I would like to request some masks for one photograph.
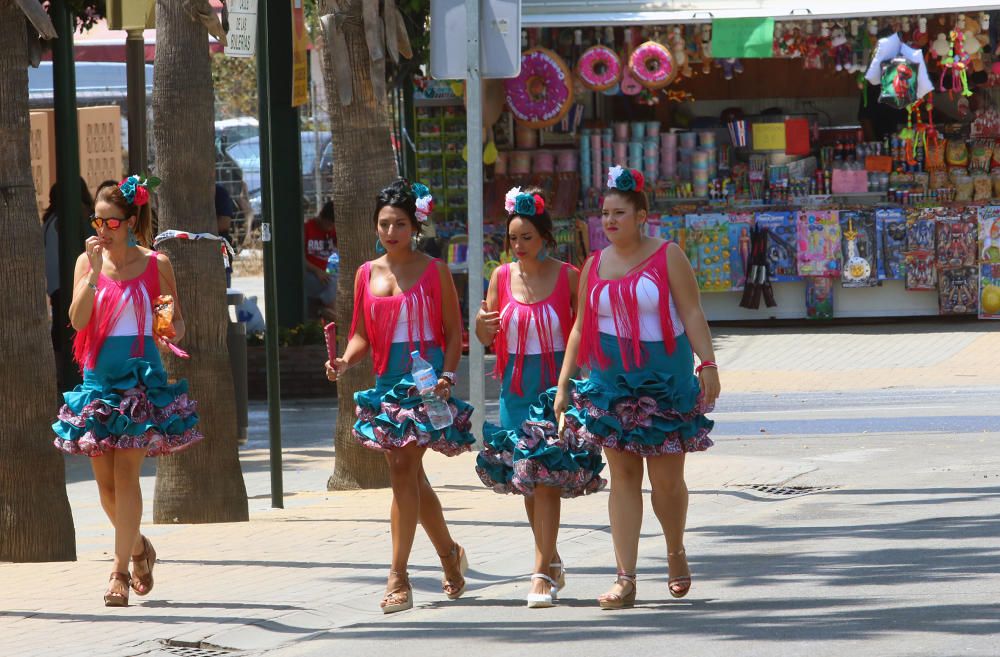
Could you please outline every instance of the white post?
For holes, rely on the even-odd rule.
[[[470,402],[474,406],[473,425],[477,430],[482,426],[485,408],[484,348],[475,336],[475,319],[483,298],[483,190],[482,93],[480,73],[480,0],[466,0],[467,36],[466,106],[467,118],[467,161],[468,227],[468,321],[470,330],[469,349],[469,366]]]

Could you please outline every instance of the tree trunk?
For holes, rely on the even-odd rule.
[[[0,403],[4,422],[0,423],[0,561],[30,562],[76,560],[75,533],[66,491],[63,456],[52,445],[54,437],[51,426],[57,406],[56,371],[49,330],[41,229],[38,219],[31,174],[28,87],[28,44],[25,17],[12,0],[0,0],[0,154],[0,220],[5,236],[0,242]]]
[[[376,97],[372,84],[371,64],[362,16],[362,3],[378,0],[324,0],[322,14],[330,14],[336,9],[344,13],[343,31],[347,52],[335,52],[328,39],[324,39],[323,64],[332,133],[333,167],[333,196],[340,262],[337,305],[339,353],[343,352],[353,312],[354,273],[363,262],[373,257],[376,234],[372,218],[376,194],[398,176],[392,149],[387,97]],[[387,466],[383,456],[360,445],[350,432],[355,419],[354,392],[373,386],[372,368],[369,360],[347,372],[337,383],[339,410],[335,436],[335,470],[328,482],[328,490],[383,487],[389,485]],[[337,84],[345,82],[336,78],[333,58],[347,58],[352,75],[352,102],[342,106],[337,93]]]
[[[188,379],[192,397],[198,401],[200,428],[207,438],[188,451],[159,459],[154,500],[154,521],[158,523],[190,523],[248,521],[246,489],[239,463],[233,381],[229,364],[226,331],[228,316],[224,270],[218,242],[170,240],[161,245],[172,261],[177,279],[179,302],[187,327],[182,347],[191,354],[190,361],[169,357],[168,368],[173,376]],[[206,28],[189,17],[181,1],[157,0],[156,13],[157,44],[154,70],[153,131],[157,156],[157,175],[164,181],[158,192],[159,228],[214,233],[216,229],[214,206],[214,99]]]

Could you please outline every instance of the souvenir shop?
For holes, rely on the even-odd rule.
[[[584,26],[540,18],[526,1],[520,77],[484,83],[486,260],[493,266],[503,261],[503,195],[513,185],[537,185],[546,190],[557,225],[561,256],[577,263],[605,244],[598,210],[607,167],[618,163],[641,172],[652,203],[649,232],[681,243],[694,265],[710,320],[909,316],[947,314],[1000,318],[1000,13],[974,10],[892,16],[834,16],[812,19],[691,17],[691,22],[635,23],[635,14],[601,17]],[[464,112],[461,83],[419,80],[416,119],[418,174],[445,196],[435,218],[439,235],[448,240],[448,260],[461,263],[465,222]]]

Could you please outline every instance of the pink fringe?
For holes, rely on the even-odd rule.
[[[531,323],[537,327],[541,349],[543,385],[547,387],[555,384],[559,376],[554,353],[554,333],[548,308],[554,310],[560,324],[559,328],[565,342],[573,320],[568,271],[572,266],[567,264],[562,267],[555,289],[547,299],[531,304],[525,304],[515,300],[510,283],[509,264],[504,264],[498,271],[497,283],[499,295],[498,306],[501,310],[501,325],[494,341],[494,349],[496,356],[494,375],[497,379],[502,379],[511,355],[508,351],[508,336],[512,321],[517,319],[517,330],[514,367],[512,372],[511,391],[518,396],[523,396],[523,366]]]
[[[607,288],[615,326],[615,330],[625,370],[640,367],[645,358],[640,338],[640,322],[636,290],[640,278],[648,276],[660,291],[659,313],[664,342],[668,354],[672,354],[676,344],[669,308],[669,278],[665,254],[668,241],[638,268],[620,279],[606,280],[599,277],[598,273],[602,251],[597,252],[593,257],[588,275],[586,295],[581,310],[584,316],[578,359],[578,366],[608,368],[611,359],[602,350],[599,337],[598,304],[603,290]]]
[[[437,264],[439,260],[433,259],[417,283],[404,293],[388,297],[372,296],[369,291],[371,262],[364,262],[355,283],[354,308],[349,338],[355,335],[359,322],[363,321],[371,350],[376,375],[385,374],[394,331],[404,304],[408,314],[408,340],[410,351],[417,345],[422,350],[426,341],[443,347],[445,343],[443,325],[441,284]],[[424,316],[428,319],[433,335],[424,335]]]
[[[74,360],[80,365],[81,369],[93,369],[96,365],[97,358],[104,343],[120,319],[124,311],[124,306],[121,302],[127,293],[132,300],[138,329],[131,353],[132,357],[142,357],[144,353],[145,326],[147,319],[147,305],[139,302],[141,295],[138,288],[144,287],[151,303],[160,293],[157,251],[150,254],[146,268],[140,276],[125,281],[117,281],[100,274],[98,284],[98,290],[91,318],[84,330],[78,332],[74,338],[73,349]]]

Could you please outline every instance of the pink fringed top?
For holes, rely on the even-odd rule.
[[[441,286],[437,263],[441,261],[435,258],[427,266],[417,283],[402,293],[386,297],[372,295],[369,289],[371,262],[364,262],[356,281],[354,299],[354,310],[349,337],[353,337],[356,332],[359,322],[363,321],[370,346],[376,375],[382,375],[386,371],[396,325],[405,306],[408,327],[407,338],[411,351],[416,344],[422,353],[424,345],[433,344],[443,348],[445,343],[443,322]],[[424,326],[429,326],[432,334],[427,336]]]
[[[150,305],[143,297],[142,287],[149,302],[160,295],[160,285],[157,252],[150,253],[146,267],[141,275],[128,280],[114,280],[101,273],[98,280],[94,306],[90,320],[85,328],[77,333],[74,339],[73,350],[74,358],[82,369],[93,369],[105,340],[111,335],[126,309],[132,309],[135,315],[136,337],[130,355],[141,358],[144,354],[144,338],[146,334],[146,321],[152,322]]]
[[[564,349],[573,322],[569,270],[575,268],[565,263],[559,273],[555,288],[547,298],[530,304],[517,301],[512,291],[510,265],[505,263],[497,271],[498,307],[500,311],[500,328],[494,340],[494,349],[496,356],[494,375],[498,379],[502,378],[511,356],[515,358],[510,384],[512,393],[523,395],[522,385],[524,358],[527,353],[532,352],[541,354],[543,383],[545,387],[553,385],[557,382],[559,374],[554,355],[558,347]]]
[[[672,354],[677,343],[670,308],[671,304],[666,252],[669,243],[664,243],[656,252],[620,279],[608,280],[601,278],[599,273],[602,251],[597,252],[591,263],[588,275],[585,298],[581,304],[583,320],[578,362],[579,366],[606,368],[610,363],[608,355],[603,352],[599,335],[599,318],[598,307],[602,294],[608,295],[617,338],[625,370],[641,366],[645,359],[641,337],[641,321],[637,290],[641,277],[651,280],[659,293],[659,322],[662,329],[662,337],[667,353]]]

